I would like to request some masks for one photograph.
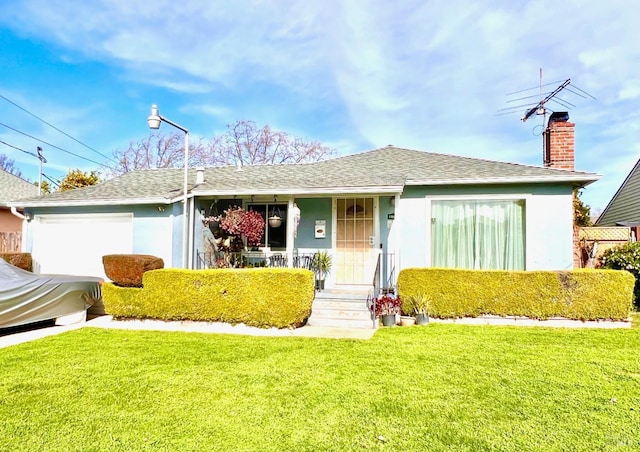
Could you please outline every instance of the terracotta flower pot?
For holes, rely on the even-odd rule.
[[[407,316],[401,316],[400,320],[401,324],[401,326],[412,326],[414,325],[416,321],[415,317]]]

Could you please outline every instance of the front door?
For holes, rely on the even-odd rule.
[[[367,198],[338,198],[334,201],[336,224],[336,271],[335,275],[337,284],[372,285],[377,256],[377,250],[375,246],[375,200],[372,196]]]

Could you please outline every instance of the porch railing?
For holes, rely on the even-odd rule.
[[[243,252],[226,252],[198,251],[195,265],[196,269],[221,268],[265,267],[280,267],[284,268],[288,267],[288,259],[286,253],[282,252],[275,252],[265,253],[257,251]],[[316,253],[311,253],[307,254],[294,254],[292,264],[293,268],[303,268],[313,270],[313,261]]]

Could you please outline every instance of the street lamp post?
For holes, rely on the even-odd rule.
[[[157,105],[153,104],[151,108],[151,113],[148,119],[148,124],[151,129],[159,129],[161,122],[165,122],[180,130],[185,133],[184,152],[184,175],[183,198],[183,239],[182,262],[182,268],[189,268],[188,257],[188,230],[187,207],[188,173],[189,138],[189,130],[174,122],[160,115]]]

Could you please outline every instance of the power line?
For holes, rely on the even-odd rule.
[[[43,119],[32,113],[6,97],[0,94],[0,98],[1,98],[28,114],[37,119],[76,142],[94,152],[108,160],[113,162],[114,160],[98,151],[92,147],[88,145],[73,137],[67,133]]]
[[[32,156],[38,158],[40,157],[36,154],[22,149],[18,147],[5,142],[5,141],[0,140],[0,143],[17,150]]]
[[[112,167],[103,163],[98,162],[74,153],[59,147],[55,145],[40,139],[0,122],[0,125],[13,131],[28,137],[41,143],[45,144],[50,147],[54,148],[71,155],[76,157],[96,164],[111,170],[115,171],[116,170]]]

